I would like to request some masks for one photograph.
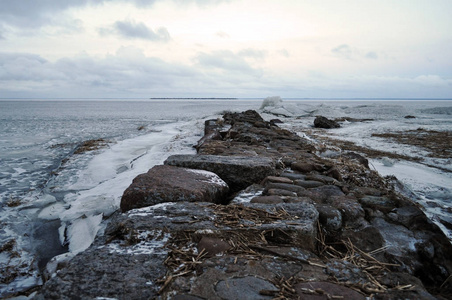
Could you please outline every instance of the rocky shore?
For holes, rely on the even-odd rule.
[[[319,157],[309,140],[278,126],[279,120],[264,121],[254,110],[241,113],[227,113],[220,119],[206,121],[204,137],[196,145],[197,155],[172,155],[164,163],[135,178],[122,197],[120,210],[107,220],[104,234],[98,236],[92,246],[69,261],[62,260],[49,264],[46,283],[35,299],[330,299],[452,299],[452,245],[438,227],[427,218],[419,206],[409,199],[395,192],[392,181],[369,169],[366,158],[354,152],[343,152],[335,157]]]

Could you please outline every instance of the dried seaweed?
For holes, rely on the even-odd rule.
[[[426,150],[430,152],[428,155],[430,157],[442,158],[449,159],[452,155],[452,132],[444,131],[440,131],[428,130],[421,128],[416,129],[418,130],[413,130],[401,131],[385,133],[376,133],[372,134],[373,137],[377,137],[394,140],[399,143],[415,146]]]
[[[216,216],[215,226],[221,226],[246,227],[257,227],[263,224],[273,223],[279,220],[295,220],[298,218],[296,216],[292,216],[286,211],[283,208],[279,209],[274,208],[272,212],[261,209],[244,206],[245,205],[215,205],[214,208]],[[246,224],[247,225],[243,224],[243,220],[250,221]]]
[[[361,269],[367,278],[367,283],[359,283],[341,282],[336,279],[335,283],[343,285],[365,294],[382,293],[386,292],[389,288],[379,282],[379,277],[385,273],[390,271],[389,267],[397,267],[400,265],[381,262],[374,257],[374,255],[386,250],[386,247],[382,247],[369,252],[362,251],[353,244],[349,239],[341,242],[343,247],[344,245],[346,252],[339,251],[334,247],[325,243],[325,236],[319,231],[318,243],[319,247],[319,254],[326,259],[339,259],[348,262]],[[412,288],[412,284],[408,286],[397,286],[391,289],[408,289]]]
[[[385,157],[410,161],[420,161],[423,159],[420,157],[414,157],[387,151],[378,150],[356,145],[354,142],[342,140],[335,139],[327,136],[322,136],[314,133],[310,133],[311,136],[315,138],[315,139],[328,145],[328,146],[328,148],[335,147],[344,151],[352,151],[364,154],[370,158],[378,158]],[[323,145],[323,147],[327,147],[327,146]]]
[[[110,142],[104,139],[96,139],[94,140],[89,140],[85,141],[80,145],[78,146],[74,152],[74,154],[81,154],[86,152],[96,150],[104,147]]]
[[[16,207],[21,205],[22,204],[22,200],[18,198],[16,198],[10,197],[6,202],[6,206],[9,207]]]

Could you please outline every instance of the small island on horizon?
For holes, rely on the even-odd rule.
[[[152,97],[148,99],[155,100],[165,100],[169,99],[174,100],[236,100],[240,98],[226,97]]]

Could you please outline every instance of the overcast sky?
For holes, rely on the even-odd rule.
[[[278,95],[284,98],[294,97],[375,98],[383,97],[426,98],[452,98],[452,0],[133,0],[0,0],[0,98],[19,97],[89,97],[262,97]]]

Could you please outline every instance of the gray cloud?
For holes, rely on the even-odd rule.
[[[222,31],[218,31],[216,34],[216,36],[220,37],[221,38],[230,38],[229,34],[226,34],[228,33]]]
[[[176,3],[180,5],[195,4],[201,7],[205,7],[209,6],[216,5],[233,1],[234,0],[172,0]]]
[[[221,51],[215,51],[208,53],[201,52],[196,56],[195,61],[200,65],[208,68],[212,68],[226,72],[239,72],[250,75],[255,76],[262,76],[262,71],[251,67],[244,58],[228,50],[223,50]]]
[[[33,27],[40,26],[51,23],[55,17],[57,12],[60,12],[72,7],[79,6],[84,6],[89,3],[97,3],[93,0],[67,0],[63,1],[51,0],[44,1],[26,0],[22,0],[20,1],[2,1],[2,8],[0,11],[0,18],[2,22],[11,24],[20,27]]]
[[[376,51],[370,51],[366,53],[365,52],[358,49],[347,44],[343,44],[331,49],[331,51],[336,57],[349,60],[360,60],[364,58],[365,59],[377,60],[379,57]]]
[[[282,49],[277,52],[277,53],[285,57],[290,57],[290,56],[289,52],[285,49]]]
[[[131,96],[137,91],[143,91],[160,90],[169,92],[176,86],[183,86],[184,81],[198,81],[202,74],[194,68],[180,64],[166,62],[158,58],[146,57],[140,50],[132,48],[121,48],[116,55],[111,55],[101,59],[94,58],[85,54],[77,57],[61,59],[55,62],[48,61],[37,55],[29,54],[10,54],[0,53],[0,88],[3,97],[32,94],[36,96],[41,95],[45,96],[52,95],[70,97],[83,97],[98,96]]]
[[[174,95],[185,96],[189,94],[230,95],[232,91],[239,93],[244,93],[250,89],[258,92],[262,87],[262,71],[253,69],[239,55],[226,51],[222,51],[211,53],[201,53],[197,56],[195,65],[188,65],[177,63],[171,63],[155,57],[148,57],[139,49],[132,47],[122,47],[116,54],[98,58],[83,54],[76,57],[60,59],[54,62],[45,59],[38,55],[30,54],[16,54],[0,53],[0,87],[2,97],[136,97],[154,95]]]
[[[142,50],[132,47],[122,47],[115,54],[100,58],[84,54],[74,57],[61,59],[54,62],[35,54],[17,53],[0,53],[0,85],[1,97],[149,97],[153,95],[163,96],[216,95],[254,97],[264,94],[276,94],[295,97],[368,97],[449,97],[452,92],[452,77],[435,74],[387,77],[383,76],[330,76],[317,72],[310,72],[305,76],[272,76],[250,66],[242,56],[230,51],[219,51],[208,53],[200,53],[196,56],[194,65],[168,62],[158,58],[146,56]]]
[[[131,39],[144,39],[154,41],[161,41],[166,42],[170,40],[170,35],[166,28],[162,27],[156,29],[155,31],[146,26],[143,22],[136,22],[132,20],[127,20],[123,21],[116,21],[111,28],[103,28],[99,30],[100,35],[116,34],[123,37]]]
[[[368,52],[365,56],[366,58],[371,59],[378,59],[378,56],[376,52],[370,51],[372,52]]]
[[[267,51],[263,50],[258,50],[250,48],[246,48],[248,49],[244,49],[238,52],[238,55],[244,57],[248,57],[256,59],[264,59],[267,55]]]
[[[351,59],[353,54],[353,50],[352,49],[349,45],[345,44],[343,44],[339,46],[332,49],[331,51],[337,56],[342,58]]]
[[[34,0],[4,0],[1,2],[0,17],[0,24],[3,23],[9,24],[17,27],[32,28],[38,27],[52,23],[61,14],[69,8],[82,7],[89,5],[97,6],[109,3],[119,2],[128,3],[132,2],[138,7],[149,7],[161,0],[134,0],[130,1],[124,0],[44,0],[40,1]],[[191,4],[195,4],[201,7],[218,4],[231,1],[232,0],[171,0],[181,5]]]

